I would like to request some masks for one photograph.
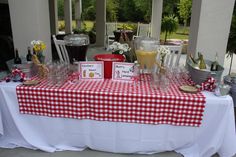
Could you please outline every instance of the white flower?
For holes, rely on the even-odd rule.
[[[116,50],[117,48],[117,46],[115,45],[109,45],[109,50]]]
[[[38,45],[44,42],[40,40],[33,40],[32,42],[31,40],[31,45]]]
[[[128,49],[130,49],[128,44],[123,44],[123,49],[125,52],[130,50]]]
[[[161,57],[165,57],[166,55],[170,53],[170,52],[169,48],[167,48],[164,46],[160,46],[159,51]]]
[[[113,45],[117,45],[121,43],[117,42],[113,42],[112,46]]]
[[[124,50],[123,45],[118,45],[118,49],[121,50],[123,50],[123,48]]]
[[[36,41],[37,40],[33,40],[32,42],[31,40],[31,45],[35,45]]]
[[[109,46],[109,50],[116,51],[120,50],[119,51],[119,53],[122,54],[125,52],[132,50],[131,49],[127,43],[123,44],[122,44],[118,42],[113,42],[113,44]]]

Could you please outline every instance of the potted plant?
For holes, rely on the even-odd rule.
[[[82,28],[77,28],[73,29],[74,34],[87,34],[88,35],[90,40],[90,44],[94,44],[96,41],[96,36],[95,27],[95,23],[93,27],[90,31],[87,31],[87,28],[85,23],[84,22],[84,27]]]
[[[115,41],[120,42],[121,38],[125,41],[126,41],[126,37],[125,36],[129,37],[127,38],[130,42],[133,38],[134,32],[133,33],[134,26],[131,24],[123,24],[121,28],[117,28],[119,29],[114,31]]]
[[[176,31],[177,31],[178,27],[178,18],[173,15],[168,15],[170,16],[164,16],[162,20],[161,28],[161,32],[165,32],[165,36],[164,43],[165,45],[167,38],[168,35]]]

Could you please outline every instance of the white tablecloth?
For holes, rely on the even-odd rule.
[[[218,152],[221,157],[232,157],[236,152],[236,139],[234,118],[233,103],[232,98],[228,96],[223,98],[216,97],[211,93],[205,92],[206,100],[206,105],[202,125],[199,127],[189,127],[166,125],[152,125],[111,122],[107,122],[88,120],[83,120],[59,118],[55,118],[40,116],[20,114],[16,94],[16,87],[17,83],[8,83],[2,82],[0,85],[0,108],[2,116],[3,129],[4,133],[0,138],[0,147],[14,148],[15,147],[25,147],[35,149],[39,149],[50,152],[61,150],[82,150],[88,147],[92,149],[111,152],[128,153],[144,153],[146,154],[174,150],[182,154],[187,157],[209,157],[215,153]]]
[[[1,109],[0,110],[0,136],[4,135],[3,134],[3,124],[2,120]]]

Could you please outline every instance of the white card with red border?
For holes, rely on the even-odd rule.
[[[122,81],[133,81],[134,73],[134,63],[130,63],[118,62],[113,62],[112,69],[112,78],[113,80]]]
[[[80,79],[85,80],[103,80],[104,78],[104,63],[101,61],[84,61],[83,63],[83,61],[79,63],[79,69],[80,75]]]

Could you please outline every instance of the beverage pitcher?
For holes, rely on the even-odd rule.
[[[135,51],[137,58],[137,60],[140,65],[140,73],[152,73],[153,70],[155,66],[157,54],[157,51],[159,47],[159,43],[156,39],[148,37],[139,37],[134,40],[135,45]]]

